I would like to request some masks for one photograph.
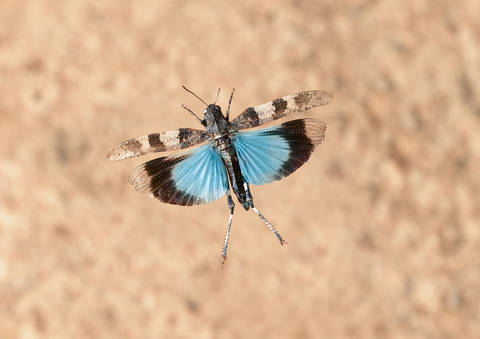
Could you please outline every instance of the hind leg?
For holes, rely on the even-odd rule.
[[[254,205],[252,196],[247,183],[244,183],[244,187],[246,192],[247,201],[249,205],[252,209],[264,222],[267,226],[273,233],[279,241],[282,246],[287,244],[287,243],[276,229],[257,209]]]
[[[221,267],[223,268],[224,263],[227,258],[227,251],[230,232],[233,217],[235,204],[234,203],[230,193],[230,190],[228,188],[227,193],[227,200],[228,206],[230,213],[228,222],[227,227],[222,254],[222,260]]]

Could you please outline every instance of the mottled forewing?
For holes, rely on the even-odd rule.
[[[228,181],[225,169],[219,153],[209,142],[191,151],[182,153],[177,155],[158,158],[147,162],[137,167],[128,182],[134,186],[137,191],[144,193],[148,193],[151,197],[156,198],[163,202],[172,204],[188,206],[193,205],[204,204],[218,199],[223,196],[228,188]]]
[[[115,146],[107,153],[106,157],[111,160],[121,160],[150,153],[168,151],[182,149],[190,147],[206,141],[208,138],[206,131],[188,128],[180,128],[180,129],[159,133],[154,133],[125,141]]]
[[[255,127],[281,118],[294,113],[304,111],[313,107],[328,104],[332,98],[332,94],[322,90],[312,90],[282,97],[261,105],[254,107],[249,107],[238,116],[231,122],[231,128],[234,130],[238,130]]]
[[[246,182],[253,185],[262,185],[280,179],[289,175],[305,163],[310,157],[316,146],[324,141],[326,125],[323,121],[312,119],[300,119],[286,122],[282,124],[258,130],[245,132],[241,132],[234,136],[233,142],[239,161],[242,174]]]

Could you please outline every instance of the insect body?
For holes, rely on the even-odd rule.
[[[106,156],[111,160],[120,160],[149,153],[182,149],[202,143],[204,144],[190,151],[151,160],[136,168],[129,181],[138,191],[167,203],[187,206],[208,203],[226,195],[230,212],[222,254],[222,263],[226,259],[228,243],[235,205],[231,196],[230,186],[244,210],[252,209],[265,223],[279,240],[281,245],[286,244],[285,240],[266,218],[255,207],[249,185],[262,185],[288,176],[308,160],[316,145],[323,143],[326,127],[325,123],[315,119],[301,119],[285,122],[279,125],[245,132],[241,130],[262,125],[294,113],[329,103],[333,96],[327,92],[319,90],[303,92],[276,99],[268,103],[254,107],[249,107],[233,120],[229,120],[230,106],[234,92],[231,94],[225,116],[216,104],[208,104],[191,91],[183,87],[206,105],[203,119],[199,118],[194,112],[184,106],[205,128],[205,130],[186,128],[159,133],[155,133],[125,141],[111,149]]]

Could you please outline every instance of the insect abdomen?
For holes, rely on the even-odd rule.
[[[215,139],[215,146],[219,152],[226,168],[231,185],[234,192],[238,200],[247,211],[250,207],[247,202],[247,198],[244,186],[244,181],[237,156],[235,149],[232,144],[230,137],[228,135]]]

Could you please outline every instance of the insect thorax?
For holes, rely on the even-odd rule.
[[[213,144],[217,150],[221,153],[230,150],[232,147],[233,149],[232,141],[229,135],[228,134],[224,134],[226,135],[219,136],[213,139]]]

